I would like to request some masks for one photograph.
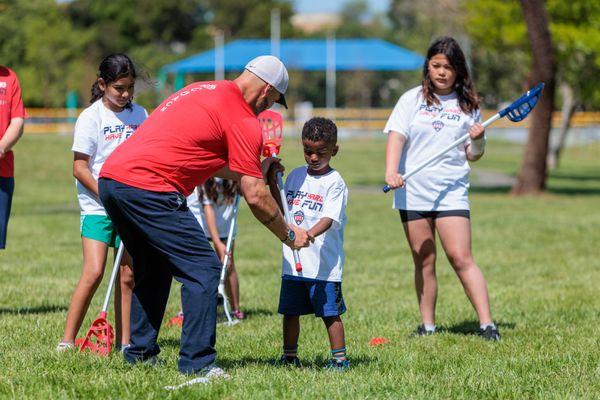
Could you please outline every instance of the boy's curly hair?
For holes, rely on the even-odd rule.
[[[333,121],[329,119],[321,117],[313,117],[304,124],[302,131],[302,140],[309,140],[313,142],[322,141],[326,143],[335,145],[337,142],[337,127]]]

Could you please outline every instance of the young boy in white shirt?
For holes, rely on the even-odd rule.
[[[302,132],[302,142],[307,165],[295,169],[288,176],[285,185],[285,190],[288,208],[295,224],[308,231],[310,236],[314,237],[314,243],[299,252],[303,271],[296,271],[292,251],[283,245],[282,280],[278,313],[283,314],[283,354],[278,363],[285,365],[302,366],[298,357],[298,341],[300,329],[300,315],[312,314],[323,319],[328,332],[332,357],[325,368],[333,370],[345,370],[350,367],[346,355],[344,329],[340,316],[346,311],[341,289],[342,273],[344,260],[343,233],[346,221],[345,209],[347,204],[348,192],[346,185],[339,173],[330,166],[330,159],[338,153],[337,136],[337,127],[331,120],[323,118],[313,118],[305,123]],[[277,188],[271,185],[271,190],[275,198],[279,199]]]

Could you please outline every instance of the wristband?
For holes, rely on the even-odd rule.
[[[471,154],[475,156],[478,156],[483,154],[485,149],[486,139],[485,135],[484,137],[478,139],[472,140],[471,141]]]

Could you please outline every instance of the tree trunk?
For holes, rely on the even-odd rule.
[[[565,144],[567,135],[569,130],[572,117],[573,116],[576,104],[572,87],[567,82],[562,81],[559,85],[563,100],[563,104],[561,114],[561,123],[558,140],[553,149],[549,152],[547,160],[547,167],[550,171],[559,167],[560,155]]]
[[[517,181],[513,187],[511,193],[517,195],[535,194],[545,190],[546,172],[546,161],[547,157],[552,114],[554,106],[556,63],[555,52],[549,30],[548,16],[542,0],[521,0],[521,4],[533,55],[532,81],[536,82],[541,81],[545,82],[545,89],[535,109],[532,113],[528,139],[521,167],[517,177]]]

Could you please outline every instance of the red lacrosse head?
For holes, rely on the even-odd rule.
[[[92,324],[84,339],[78,339],[74,342],[80,351],[90,350],[92,352],[102,356],[106,356],[110,353],[114,339],[114,331],[112,327],[108,322],[106,318],[106,313],[102,312],[99,317]]]
[[[267,109],[257,116],[262,130],[263,140],[263,148],[262,155],[265,157],[270,157],[279,154],[282,138],[283,123],[281,114]]]
[[[182,312],[180,312],[174,317],[173,317],[168,321],[167,326],[175,326],[182,327],[183,323],[183,319],[184,317]]]

